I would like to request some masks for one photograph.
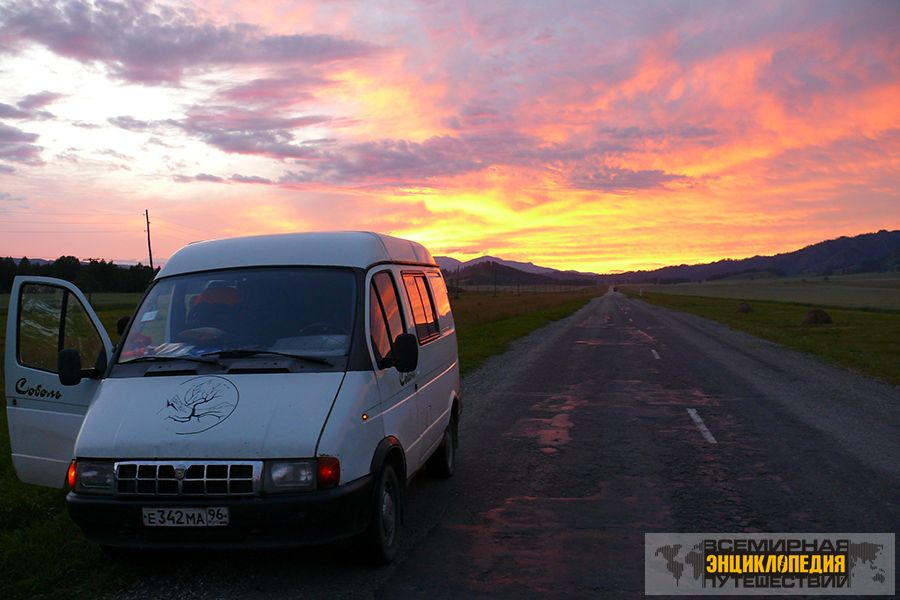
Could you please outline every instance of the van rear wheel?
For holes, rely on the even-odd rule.
[[[383,565],[392,562],[396,556],[399,544],[400,508],[400,486],[393,465],[385,464],[376,477],[371,518],[367,529],[360,537],[361,546],[366,559],[375,564]]]
[[[453,475],[455,468],[458,435],[456,419],[452,418],[444,433],[442,444],[435,451],[429,459],[427,465],[429,472],[435,476],[442,478],[448,478]]]

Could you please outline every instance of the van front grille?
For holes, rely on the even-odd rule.
[[[262,461],[129,461],[115,463],[117,495],[180,496],[244,496],[253,495],[259,492],[262,469]]]

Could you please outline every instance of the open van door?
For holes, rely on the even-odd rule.
[[[68,464],[74,456],[74,444],[88,407],[93,398],[112,348],[108,335],[81,291],[69,282],[45,277],[19,276],[13,282],[9,304],[5,344],[5,392],[13,464],[17,475],[23,482],[59,488],[64,487]],[[64,349],[77,349],[82,365],[82,380],[75,385],[62,386],[58,372],[59,352]]]

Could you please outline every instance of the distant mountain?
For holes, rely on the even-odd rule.
[[[513,261],[491,256],[485,256],[463,262],[451,257],[434,257],[452,283],[459,281],[461,285],[535,285],[553,283],[584,285],[613,282],[650,283],[670,283],[721,279],[729,277],[819,275],[883,271],[900,269],[900,230],[882,231],[820,242],[795,251],[769,256],[756,256],[745,259],[726,259],[706,264],[670,266],[654,270],[601,275],[574,271],[562,271],[525,262]]]
[[[435,259],[442,267],[446,279],[451,285],[470,286],[484,286],[488,285],[511,286],[534,286],[577,285],[582,286],[599,284],[600,278],[597,274],[584,274],[573,272],[566,272],[530,265],[535,269],[542,269],[546,274],[521,270],[507,265],[511,264],[531,264],[529,263],[518,263],[514,261],[482,260],[478,259],[464,263],[457,261],[459,268],[454,267],[454,262],[445,262],[440,259]],[[442,265],[447,265],[453,268],[446,268]]]
[[[442,256],[438,256],[434,258],[441,269],[448,271],[455,271],[458,267],[462,269],[463,262],[451,257]]]
[[[900,248],[897,248],[896,250],[879,261],[876,271],[885,271],[900,270]]]
[[[491,256],[483,256],[466,262],[463,266],[469,266],[492,262],[524,272],[528,273],[545,275],[559,272],[551,268],[538,266],[530,262],[522,262],[503,259]]]
[[[506,267],[510,267],[527,273],[545,274],[557,271],[551,268],[537,266],[530,262],[523,262],[507,260],[492,256],[487,255],[463,262],[453,258],[441,256],[435,257],[436,261],[441,268],[450,271],[454,271],[458,268],[465,268],[481,264],[493,262]]]
[[[562,271],[547,267],[538,266],[533,263],[508,260],[491,256],[483,256],[464,262],[450,257],[439,256],[434,259],[441,268],[451,274],[455,275],[458,269],[467,276],[472,275],[479,279],[484,273],[484,268],[476,269],[475,267],[492,264],[504,268],[499,270],[505,273],[505,269],[513,269],[517,274],[519,284],[526,284],[522,278],[521,273],[540,276],[544,279],[528,278],[528,285],[543,283],[556,284],[563,282],[573,282],[579,285],[598,283],[599,275],[592,273],[583,273],[575,271]]]
[[[457,271],[445,271],[446,278],[455,285],[458,279],[461,285],[498,285],[502,286],[525,285],[554,285],[558,283],[555,279],[547,276],[523,271],[492,261],[473,263]]]
[[[844,236],[810,245],[796,251],[769,256],[756,256],[741,260],[726,259],[707,264],[670,266],[651,271],[640,271],[602,276],[604,280],[636,283],[647,282],[668,283],[719,279],[737,275],[755,273],[777,276],[823,275],[870,272],[896,269],[900,258],[900,230],[890,231],[883,230],[851,237]]]

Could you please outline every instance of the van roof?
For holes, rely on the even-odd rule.
[[[283,265],[337,266],[367,268],[375,264],[385,262],[433,266],[437,266],[430,252],[419,243],[372,232],[345,231],[341,232],[319,232],[266,235],[213,240],[192,243],[178,250],[158,273],[157,278],[192,272],[237,267]]]

